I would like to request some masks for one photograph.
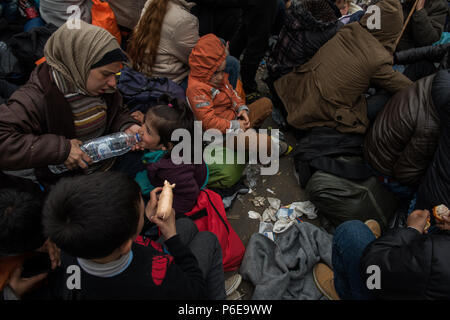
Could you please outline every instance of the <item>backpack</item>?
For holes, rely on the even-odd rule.
[[[104,28],[106,30],[115,37],[120,45],[122,40],[121,35],[119,28],[117,24],[115,15],[108,3],[100,0],[93,0],[92,3],[91,13],[92,15],[92,20],[91,24]]]
[[[245,252],[245,248],[241,240],[228,221],[226,215],[222,199],[219,195],[211,190],[205,189],[200,192],[197,202],[193,209],[185,215],[192,219],[197,226],[199,231],[209,231],[215,234],[218,239],[222,249],[223,264],[225,272],[238,269],[242,261]]]
[[[315,172],[309,180],[305,190],[310,201],[317,207],[319,214],[323,215],[336,227],[344,221],[353,220],[360,220],[364,222],[369,219],[375,219],[384,230],[388,227],[389,221],[395,212],[398,204],[395,195],[385,188],[376,177],[360,180],[353,180],[344,178],[328,173],[319,170]]]
[[[129,67],[124,67],[121,71],[117,86],[123,97],[123,101],[127,105],[131,112],[140,111],[145,114],[149,107],[156,105],[158,99],[161,95],[166,94],[173,98],[177,98],[182,100],[186,100],[185,90],[180,86],[168,78],[158,77],[147,77],[143,74]]]
[[[367,179],[373,174],[372,170],[364,163],[345,161],[337,157],[344,156],[363,156],[363,150],[364,136],[355,134],[341,133],[332,128],[324,127],[317,127],[305,132],[303,137],[298,140],[293,154],[294,158],[294,172],[301,187],[305,188],[310,178],[316,170],[321,170],[325,172],[331,173],[337,176],[349,179]]]

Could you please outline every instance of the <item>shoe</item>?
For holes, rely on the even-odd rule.
[[[246,95],[246,104],[249,105],[256,101],[264,96],[259,93],[260,92],[254,91],[256,92],[252,92]]]
[[[372,219],[368,219],[370,220],[365,221],[365,223],[375,236],[377,238],[379,238],[381,235],[381,228],[379,224],[376,220]]]
[[[285,142],[280,140],[279,143],[279,147],[280,155],[282,156],[286,156],[290,154],[292,152],[293,148],[293,147]]]
[[[332,269],[327,266],[326,264],[322,263],[317,263],[313,269],[313,275],[314,281],[316,285],[319,290],[324,296],[330,300],[340,300],[339,296],[336,291],[334,285],[334,281],[333,277],[334,275]]]
[[[242,276],[239,274],[235,274],[227,279],[226,281],[225,279],[225,285],[226,295],[229,296],[238,288],[241,283],[242,279]]]

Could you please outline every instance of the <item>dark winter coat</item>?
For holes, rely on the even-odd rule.
[[[390,99],[379,114],[366,136],[364,149],[366,161],[375,169],[381,173],[391,177],[405,185],[418,185],[431,162],[438,143],[440,120],[431,95],[435,74],[419,80],[409,87],[399,92]]]
[[[33,168],[38,168],[35,174],[45,180],[53,176],[46,166],[64,163],[69,154],[71,148],[70,139],[75,139],[75,132],[73,116],[71,108],[64,96],[50,77],[50,69],[47,63],[43,63],[34,70],[26,84],[15,91],[6,104],[0,105],[0,169],[5,170],[17,170]],[[122,103],[122,98],[119,91],[109,94],[103,94],[107,105],[107,122],[105,134],[117,132],[129,125],[137,123],[127,112]]]
[[[385,234],[368,245],[361,259],[361,277],[364,285],[372,274],[365,272],[369,266],[374,265],[380,268],[381,289],[370,290],[376,298],[393,300],[404,299],[446,299],[450,298],[450,233],[445,232],[429,235],[422,235],[417,230],[410,228],[403,228],[399,229],[391,229]]]
[[[174,164],[169,156],[158,161],[147,165],[147,172],[150,183],[155,187],[163,187],[165,179],[171,184],[175,183],[176,185],[173,191],[173,208],[177,216],[184,214],[192,210],[197,201],[198,196],[200,192],[200,188],[204,185],[207,177],[207,169],[205,163],[199,164]]]
[[[431,91],[432,99],[437,111],[441,126],[440,127],[441,132],[439,139],[439,143],[432,162],[428,169],[424,180],[421,184],[418,190],[417,197],[416,208],[421,209],[426,209],[431,210],[433,206],[443,204],[450,208],[450,70],[442,70],[437,73]]]
[[[449,6],[447,0],[426,0],[423,10],[416,11],[414,12],[404,33],[397,47],[397,51],[405,50],[410,48],[427,46],[439,41],[445,26],[447,15],[449,11]],[[415,1],[413,0],[407,0],[403,5],[403,12],[405,21],[408,16]]]

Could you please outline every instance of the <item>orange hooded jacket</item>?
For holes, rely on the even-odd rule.
[[[226,58],[226,52],[225,47],[218,37],[212,34],[208,34],[200,38],[189,57],[190,73],[188,81],[188,86],[186,94],[188,102],[197,120],[202,122],[203,130],[213,129],[217,129],[224,133],[229,129],[236,129],[240,128],[240,124],[236,119],[238,113],[242,110],[248,110],[248,108],[229,82],[227,73],[220,88],[215,88],[209,83],[214,73]]]

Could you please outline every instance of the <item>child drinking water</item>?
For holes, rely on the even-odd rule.
[[[208,176],[206,164],[202,160],[202,164],[194,164],[194,162],[177,164],[173,163],[171,157],[171,153],[177,142],[171,142],[172,133],[177,129],[184,129],[188,131],[192,140],[194,136],[194,117],[189,107],[186,103],[175,100],[171,100],[167,97],[161,97],[160,101],[165,100],[168,102],[150,108],[146,114],[139,133],[142,139],[139,146],[152,151],[163,150],[159,154],[163,156],[157,156],[155,162],[147,163],[146,167],[148,180],[153,187],[162,187],[165,180],[177,184],[173,190],[173,207],[177,216],[179,216],[192,210],[197,200],[201,188],[205,185]]]

